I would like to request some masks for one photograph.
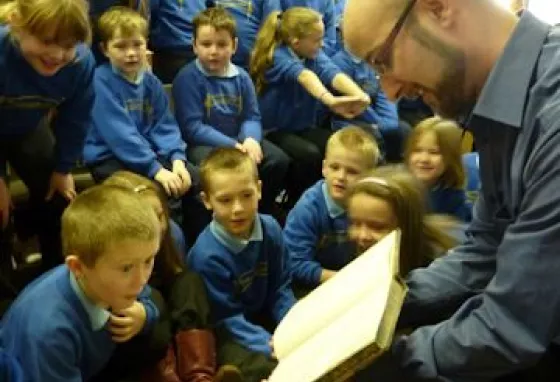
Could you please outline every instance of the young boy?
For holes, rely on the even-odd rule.
[[[376,166],[379,159],[379,151],[374,138],[360,127],[349,126],[334,133],[328,140],[322,171],[324,179],[319,181],[305,192],[288,215],[284,231],[284,239],[289,252],[291,269],[295,290],[303,292],[315,287],[331,278],[340,269],[353,259],[354,252],[346,243],[346,233],[348,225],[344,202],[346,190],[350,188],[364,172]]]
[[[63,250],[65,255],[65,265],[61,265],[30,284],[16,300],[5,315],[1,325],[0,338],[3,348],[19,362],[25,375],[24,381],[42,382],[61,381],[88,381],[103,368],[111,356],[117,343],[128,341],[138,333],[147,333],[156,322],[159,312],[151,298],[151,292],[146,283],[152,271],[154,257],[158,250],[160,239],[160,229],[158,219],[153,209],[134,192],[117,187],[107,186],[94,186],[77,196],[64,213],[62,219]]]
[[[237,45],[235,19],[222,7],[208,8],[194,18],[194,50],[198,59],[184,67],[173,82],[173,94],[177,120],[189,144],[189,159],[198,165],[214,147],[234,147],[248,154],[258,166],[260,176],[263,182],[263,195],[261,209],[264,213],[272,213],[275,209],[275,199],[283,187],[285,177],[289,164],[289,158],[283,151],[262,137],[262,129],[257,100],[253,84],[246,71],[230,62]]]
[[[234,364],[240,368],[246,381],[260,381],[268,376],[277,363],[272,357],[271,333],[257,322],[272,316],[273,326],[279,323],[296,301],[290,287],[290,276],[287,266],[287,253],[284,246],[281,229],[273,217],[257,214],[257,207],[261,194],[261,186],[254,161],[246,154],[233,148],[220,148],[212,152],[201,164],[201,174],[204,204],[214,212],[214,219],[199,237],[188,256],[188,266],[201,274],[206,284],[219,332],[218,360],[222,363]]]
[[[93,122],[87,136],[84,151],[84,160],[90,169],[96,182],[101,182],[118,170],[126,169],[157,181],[163,188],[169,197],[171,212],[174,219],[185,222],[185,230],[189,239],[193,241],[204,226],[197,227],[197,221],[206,219],[206,225],[209,220],[200,201],[196,200],[197,192],[197,169],[186,162],[186,146],[181,137],[179,128],[169,108],[169,102],[161,82],[146,68],[146,49],[148,30],[147,22],[138,12],[126,7],[112,7],[100,17],[97,30],[103,52],[110,61],[99,66],[95,72],[94,83],[96,97],[92,113]],[[189,215],[189,219],[182,219],[181,210]],[[192,219],[192,214],[197,215],[196,219]],[[201,211],[198,215],[192,211]]]
[[[4,231],[9,221],[11,205],[7,164],[15,171],[28,188],[31,206],[34,211],[34,226],[39,238],[44,269],[61,263],[60,236],[60,217],[68,201],[72,200],[76,194],[74,182],[71,171],[79,159],[83,145],[83,140],[90,122],[90,112],[94,98],[92,83],[95,60],[86,44],[90,39],[90,28],[86,0],[15,0],[3,7],[8,25],[0,28],[0,116],[0,236],[7,235]]]

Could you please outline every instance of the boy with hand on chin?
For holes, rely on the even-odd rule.
[[[259,381],[269,375],[276,365],[273,354],[270,330],[282,319],[296,301],[290,288],[290,276],[287,266],[287,255],[280,226],[272,217],[258,213],[257,208],[261,193],[261,186],[255,163],[248,155],[234,148],[223,148],[214,150],[201,164],[201,177],[204,203],[214,214],[213,221],[201,234],[189,253],[187,261],[189,267],[199,273],[205,281],[218,328],[218,359],[220,363],[233,364],[241,370],[246,381]],[[267,325],[266,321],[273,321],[272,325]]]

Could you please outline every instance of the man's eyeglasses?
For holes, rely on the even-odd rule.
[[[395,41],[405,22],[416,2],[416,0],[410,0],[403,12],[398,19],[395,25],[379,50],[379,53],[374,57],[368,57],[366,60],[380,76],[387,73],[390,65],[388,63],[390,54]]]

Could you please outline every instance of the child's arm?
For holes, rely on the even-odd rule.
[[[142,304],[145,310],[146,314],[145,322],[142,328],[141,333],[145,333],[150,330],[157,320],[158,320],[160,313],[157,307],[153,301],[151,297],[152,291],[150,285],[145,285],[142,291],[138,297],[137,301]]]
[[[242,95],[243,103],[242,118],[243,120],[239,134],[239,141],[242,142],[243,147],[248,154],[257,164],[261,163],[263,156],[262,148],[260,143],[262,139],[262,131],[261,118],[254,86],[248,74],[243,71]]]
[[[186,161],[186,154],[185,156],[186,144],[182,139],[179,128],[169,108],[169,102],[161,83],[157,78],[154,77],[149,79],[152,90],[151,102],[153,109],[153,122],[151,127],[147,133],[156,151],[157,155],[165,158],[172,162],[176,160]]]
[[[315,259],[315,250],[320,238],[320,223],[315,217],[316,213],[310,204],[305,202],[305,194],[288,215],[284,229],[284,235],[285,245],[288,251],[290,258],[290,269],[294,280],[307,286],[318,286],[322,281],[322,267]]]
[[[281,228],[274,218],[267,216],[263,216],[263,224],[266,224],[266,229],[271,237],[264,240],[272,240],[272,253],[268,253],[270,289],[269,290],[269,304],[274,318],[279,323],[296,302],[291,286],[291,273],[289,267],[289,257],[287,248],[285,245]]]
[[[236,288],[234,284],[233,276],[230,269],[223,259],[218,256],[213,256],[207,253],[202,253],[192,250],[187,259],[189,268],[201,275],[206,285],[213,312],[218,322],[218,325],[223,325],[233,337],[236,342],[254,351],[266,354],[271,356],[271,349],[269,343],[271,339],[271,334],[266,331],[263,327],[253,324],[245,318],[245,308],[243,304],[235,295]]]
[[[95,63],[92,53],[86,48],[82,58],[81,56],[78,62],[72,64],[80,67],[80,71],[76,75],[74,79],[75,83],[75,90],[73,95],[61,104],[54,121],[55,148],[56,162],[54,172],[62,174],[69,174],[71,170],[75,167],[83,152],[84,140],[88,129],[91,123],[91,112],[94,102],[94,87],[93,82]]]
[[[210,125],[204,123],[206,112],[206,91],[204,86],[197,77],[201,75],[195,65],[190,65],[178,74],[173,83],[172,91],[175,107],[175,115],[184,136],[187,140],[189,144],[210,146],[215,147],[236,147],[238,143],[236,140],[224,134]]]
[[[378,92],[375,96],[375,101],[373,105],[366,110],[371,109],[372,116],[375,120],[374,124],[377,124],[382,131],[391,131],[399,129],[399,120],[398,115],[397,108],[396,104],[390,101],[382,89],[379,88]]]
[[[117,96],[112,86],[106,79],[101,76],[96,76],[95,83],[96,98],[92,113],[93,119],[93,126],[97,131],[111,150],[113,154],[129,168],[138,173],[150,178],[153,178],[163,166],[158,162],[156,154],[152,149],[146,138],[142,136],[135,122],[129,115],[122,100]]]
[[[61,328],[55,332],[35,334],[36,346],[28,347],[24,360],[20,360],[21,365],[27,380],[35,382],[82,382],[82,372],[79,367],[79,362],[78,357],[79,351],[73,347],[76,342],[67,328]]]

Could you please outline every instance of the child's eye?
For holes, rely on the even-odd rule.
[[[251,198],[253,194],[252,192],[244,192],[242,196],[246,199]]]
[[[145,259],[145,263],[144,261],[145,265],[149,266],[153,264],[151,263],[153,263],[155,258],[153,257],[155,256],[152,256],[146,260]]]
[[[126,264],[128,265],[124,265],[121,267],[121,271],[125,273],[126,273],[130,272],[133,268],[133,265],[131,264]]]

